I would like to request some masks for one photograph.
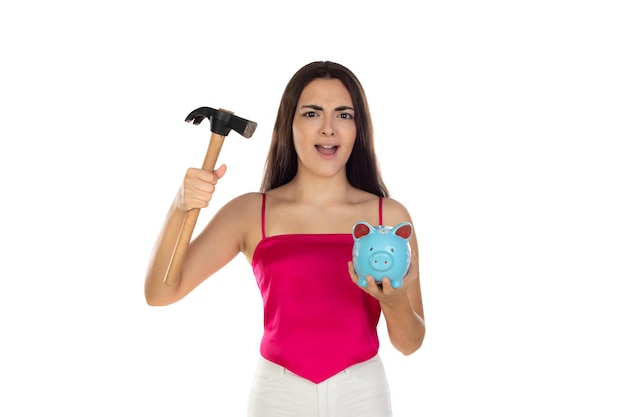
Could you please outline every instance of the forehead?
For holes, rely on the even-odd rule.
[[[306,85],[301,94],[299,103],[304,104],[321,104],[326,102],[335,105],[345,105],[352,106],[352,100],[349,91],[339,79],[315,79]]]

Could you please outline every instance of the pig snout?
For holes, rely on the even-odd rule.
[[[389,253],[380,251],[382,252],[376,252],[372,254],[369,258],[369,263],[372,269],[379,271],[387,271],[392,267],[393,263],[393,257]]]

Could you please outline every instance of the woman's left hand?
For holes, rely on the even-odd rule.
[[[409,270],[404,278],[400,287],[394,289],[391,285],[391,279],[384,277],[381,283],[377,283],[372,276],[366,276],[367,286],[363,287],[358,284],[359,278],[355,271],[352,260],[348,264],[348,270],[353,282],[361,289],[375,298],[381,303],[391,306],[407,301],[407,289],[413,282],[417,280],[418,275],[417,266],[417,258],[415,253],[412,253]]]

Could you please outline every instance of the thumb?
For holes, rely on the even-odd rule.
[[[227,168],[225,164],[221,164],[215,171],[214,169],[214,173],[217,177],[219,179],[223,177],[227,169]]]

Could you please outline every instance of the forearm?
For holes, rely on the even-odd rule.
[[[420,348],[425,334],[425,324],[423,318],[415,312],[408,298],[393,305],[388,305],[381,303],[381,307],[387,326],[389,337],[392,344],[396,349],[405,355],[409,355]]]
[[[177,209],[174,200],[168,212],[161,232],[158,237],[152,252],[147,271],[144,290],[147,303],[151,305],[163,305],[170,304],[175,301],[175,296],[178,284],[170,285],[165,284],[164,279],[178,239],[178,237],[186,216],[186,212]],[[179,277],[175,277],[177,283]]]

